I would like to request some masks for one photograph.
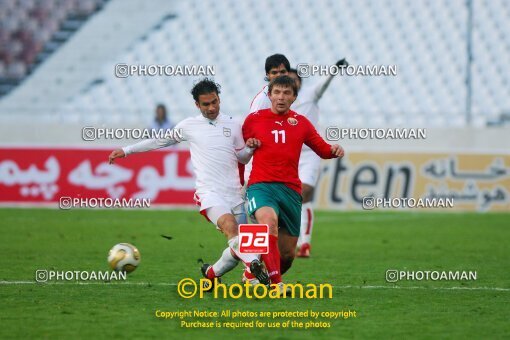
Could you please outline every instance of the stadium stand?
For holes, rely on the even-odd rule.
[[[37,65],[43,62],[56,50],[71,37],[74,32],[78,30],[91,14],[100,9],[106,0],[5,0],[1,2],[0,11],[0,96],[4,95],[17,85],[26,76],[30,74]]]
[[[246,114],[251,100],[264,84],[263,64],[266,56],[278,52],[286,54],[293,65],[298,63],[331,64],[344,55],[354,65],[398,65],[397,77],[344,77],[335,80],[321,101],[321,123],[371,127],[400,126],[461,127],[466,125],[468,8],[464,0],[440,1],[385,0],[377,1],[302,0],[297,7],[293,1],[282,1],[276,14],[273,1],[238,1],[232,0],[209,2],[191,0],[173,2],[172,10],[163,10],[141,37],[132,35],[129,47],[109,56],[109,61],[100,60],[94,65],[95,77],[73,92],[47,101],[42,120],[117,124],[122,122],[145,127],[155,103],[166,102],[175,121],[196,113],[188,92],[195,80],[187,77],[140,77],[116,78],[113,71],[116,63],[139,64],[190,64],[215,65],[216,79],[222,86],[222,107],[224,111],[236,115]],[[472,66],[472,126],[485,126],[510,110],[510,85],[508,81],[510,52],[510,40],[506,38],[510,28],[510,2],[503,0],[473,0]],[[47,37],[56,30],[60,22],[81,2],[66,0],[70,8],[56,11],[44,26]],[[29,62],[34,60],[34,52],[30,52],[17,71],[2,57],[3,73],[22,76]],[[31,2],[9,0],[9,10],[27,16],[20,3]],[[39,110],[29,95],[23,101],[28,110]],[[89,13],[100,7],[100,0],[87,2]],[[38,20],[27,20],[22,27],[34,29]],[[9,52],[21,56],[24,52],[14,45]],[[116,31],[116,35],[129,41],[128,32]],[[6,95],[3,109],[14,104]],[[304,86],[318,80],[310,78],[305,80]],[[56,79],[44,78],[51,85]]]

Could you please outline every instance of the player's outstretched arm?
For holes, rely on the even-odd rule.
[[[130,154],[149,151],[161,148],[178,143],[178,141],[172,138],[164,138],[160,139],[151,139],[145,140],[135,144],[124,147],[120,149],[117,149],[112,152],[109,157],[109,163],[113,164],[116,158],[121,158],[125,157]]]
[[[315,88],[315,101],[319,101],[319,100],[322,96],[329,86],[334,76],[335,75],[330,75],[318,83]],[[346,61],[345,57],[334,64],[338,67],[346,67],[350,64]]]
[[[121,158],[126,156],[132,153],[137,153],[149,151],[161,148],[168,146],[187,140],[187,137],[182,135],[183,131],[185,135],[187,129],[186,126],[188,119],[185,119],[177,124],[173,129],[175,131],[180,130],[182,134],[173,133],[168,136],[164,138],[149,139],[115,150],[110,154],[109,159],[109,163],[113,164],[116,158]]]
[[[149,139],[118,149],[114,150],[109,156],[109,163],[113,164],[116,158],[121,158],[133,153],[137,153],[149,151],[161,148],[175,144],[180,142],[186,140],[186,138],[181,136],[180,138],[176,132],[164,138]],[[174,128],[175,132],[178,129],[182,131],[184,130],[183,126],[185,125],[186,119],[175,126]]]
[[[244,148],[238,151],[236,149],[236,155],[239,162],[243,164],[247,164],[250,160],[252,156],[255,149],[261,146],[261,141],[255,138],[250,138],[246,140],[246,143]]]

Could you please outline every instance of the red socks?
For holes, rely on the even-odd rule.
[[[206,270],[206,275],[208,279],[213,280],[216,276],[215,272],[214,271],[212,266],[211,265],[207,271]]]
[[[280,261],[280,255],[278,245],[278,237],[273,235],[269,235],[269,254],[262,254],[261,257],[262,261],[264,262],[270,278],[272,284],[276,284],[281,282]]]
[[[251,280],[256,279],[256,277],[245,268],[244,273],[244,275],[246,279]]]

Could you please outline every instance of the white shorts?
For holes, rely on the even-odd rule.
[[[314,151],[304,145],[301,153],[298,168],[299,173],[299,177],[302,183],[315,187],[319,176],[321,159]]]
[[[239,225],[247,222],[245,207],[244,206],[244,202],[240,194],[238,198],[234,198],[230,201],[225,199],[216,193],[199,194],[195,193],[195,201],[200,207],[200,213],[209,221],[216,225],[217,229],[219,229],[217,222],[220,217],[226,214],[233,214]]]

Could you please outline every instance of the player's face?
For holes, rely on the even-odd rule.
[[[270,70],[266,75],[270,83],[273,79],[279,76],[286,75],[288,74],[288,70],[285,68],[284,64],[280,64],[278,67],[274,67],[270,69]]]
[[[289,110],[291,105],[295,101],[296,97],[292,88],[291,87],[275,85],[272,89],[271,94],[270,92],[269,97],[272,103],[272,112],[279,114],[285,114]]]
[[[198,102],[194,102],[199,109],[204,117],[213,120],[217,117],[220,111],[220,99],[218,95],[214,92],[207,94],[199,95]]]
[[[298,88],[298,92],[300,90],[301,86],[301,81],[297,75],[296,73],[290,72],[288,74],[289,78],[290,77],[295,81]]]

